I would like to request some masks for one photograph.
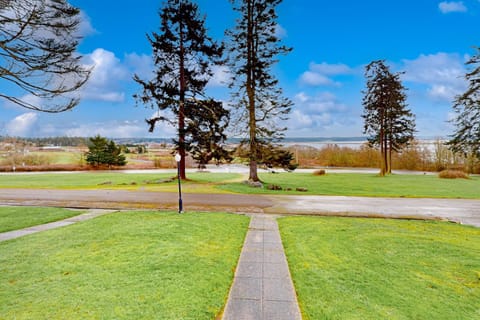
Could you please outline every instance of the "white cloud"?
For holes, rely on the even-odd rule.
[[[408,82],[419,84],[427,86],[427,92],[429,96],[435,100],[452,101],[454,96],[464,91],[466,87],[466,82],[464,76],[466,71],[464,66],[465,58],[457,54],[438,53],[430,55],[420,55],[416,60],[403,60],[405,74],[402,79]]]
[[[125,55],[125,63],[130,69],[134,71],[131,73],[138,75],[142,79],[146,80],[152,78],[154,74],[154,68],[153,59],[151,55],[147,55],[145,54],[139,55],[135,53]]]
[[[285,29],[279,24],[277,24],[275,28],[275,36],[281,39],[287,37],[287,33],[286,29]]]
[[[459,94],[459,92],[453,88],[445,85],[438,84],[434,84],[431,88],[428,89],[428,95],[434,99],[439,100],[448,101],[452,101],[455,96]]]
[[[72,127],[63,133],[67,136],[76,136],[89,137],[99,135],[106,137],[115,138],[122,138],[141,137],[145,136],[147,131],[147,127],[146,123],[139,121],[112,121],[110,122],[95,123],[83,124],[72,124]]]
[[[320,132],[325,133],[327,129],[333,126],[341,127],[351,121],[347,119],[351,116],[346,104],[340,103],[334,94],[327,92],[323,92],[312,97],[304,92],[299,92],[294,98],[295,106],[288,122],[289,131],[295,132],[298,134],[320,134]]]
[[[352,74],[353,70],[348,66],[344,64],[329,64],[324,62],[320,64],[310,63],[309,70],[303,73],[300,78],[300,83],[311,86],[340,86],[341,84],[331,79],[336,76]]]
[[[227,86],[229,81],[231,77],[231,73],[229,68],[225,66],[215,66],[213,68],[212,67],[213,75],[209,82],[208,81],[207,87],[223,87]]]
[[[333,80],[322,74],[311,71],[307,71],[302,74],[300,79],[301,83],[312,86],[335,85],[335,83]]]
[[[97,33],[97,30],[92,26],[90,18],[85,12],[81,10],[80,13],[80,23],[78,28],[78,32],[81,37],[84,37]]]
[[[444,1],[438,4],[440,5],[438,6],[440,11],[445,14],[455,12],[467,12],[468,10],[467,8],[462,1],[458,2],[459,1]]]
[[[36,122],[38,118],[37,114],[33,112],[28,112],[30,113],[25,113],[15,118],[6,124],[6,133],[11,136],[25,136],[29,133],[33,126]]]
[[[84,56],[84,60],[86,67],[93,68],[89,81],[81,91],[81,96],[85,99],[115,102],[122,102],[125,98],[124,92],[119,89],[121,81],[130,80],[131,74],[128,70],[113,53],[99,47],[90,54]]]
[[[340,75],[349,74],[353,72],[353,70],[348,66],[344,64],[329,64],[324,62],[320,64],[312,63],[310,65],[310,70],[321,73],[327,75]]]

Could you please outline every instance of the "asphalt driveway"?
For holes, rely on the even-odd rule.
[[[184,211],[216,211],[283,214],[328,215],[417,219],[442,219],[480,227],[480,200],[446,199],[379,198],[365,197],[325,196],[288,196],[264,195],[210,194],[183,194]],[[0,189],[0,205],[23,205],[69,207],[79,208],[118,209],[161,209],[176,210],[178,206],[178,194],[141,191],[109,190],[68,190],[34,189]]]

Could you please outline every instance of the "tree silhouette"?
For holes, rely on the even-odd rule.
[[[380,175],[384,175],[391,172],[392,168],[392,151],[399,151],[414,138],[415,126],[415,118],[413,114],[407,107],[405,89],[402,84],[400,78],[401,73],[392,74],[389,69],[384,60],[378,60],[372,62],[366,66],[365,76],[367,80],[366,89],[363,100],[364,112],[362,116],[364,119],[364,133],[369,135],[368,140],[371,145],[380,146],[381,162]]]
[[[85,84],[89,77],[91,70],[84,68],[80,62],[81,57],[75,52],[80,38],[77,34],[77,28],[80,22],[79,13],[80,11],[63,0],[9,0],[2,0],[0,6],[0,78],[19,88],[26,97],[19,98],[0,91],[0,97],[22,107],[33,110],[54,113],[71,109],[79,103],[79,98],[70,94]],[[32,102],[28,95],[41,99],[39,103]]]
[[[154,130],[155,124],[159,121],[165,121],[177,127],[178,133],[178,138],[175,142],[177,151],[181,156],[180,169],[180,179],[186,179],[185,167],[186,145],[186,129],[187,107],[195,107],[195,103],[187,103],[204,99],[204,88],[213,74],[211,68],[214,64],[219,63],[223,51],[223,47],[214,42],[207,34],[205,26],[205,19],[201,17],[197,5],[188,0],[168,0],[159,13],[161,22],[159,34],[154,32],[146,37],[152,46],[154,63],[156,68],[153,79],[144,81],[135,75],[134,80],[142,86],[142,93],[134,96],[138,103],[145,104],[159,111],[158,115],[146,120],[150,127],[150,131]],[[176,118],[172,119],[165,111],[170,111]]]
[[[278,25],[276,21],[277,17],[275,8],[282,0],[231,0],[234,8],[240,15],[235,28],[226,32],[230,39],[229,49],[230,57],[230,65],[233,75],[230,87],[236,89],[232,94],[234,105],[239,111],[239,124],[243,124],[241,131],[248,136],[249,156],[249,181],[259,181],[257,170],[258,152],[261,146],[280,141],[286,128],[278,127],[277,120],[286,120],[293,104],[290,100],[282,96],[282,91],[278,85],[278,81],[272,72],[272,68],[277,61],[277,56],[289,53],[292,49],[281,45],[277,32]]]
[[[457,96],[453,106],[456,116],[452,121],[455,126],[455,131],[448,142],[449,148],[454,152],[459,152],[466,156],[470,155],[479,160],[480,158],[480,48],[476,47],[477,53],[465,64],[470,68],[465,77],[468,82],[468,89],[462,94]]]

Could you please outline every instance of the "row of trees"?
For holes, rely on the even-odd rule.
[[[225,131],[230,120],[236,123],[236,128],[244,135],[250,170],[249,180],[258,182],[257,167],[259,161],[265,162],[265,150],[275,151],[286,129],[277,124],[288,117],[293,102],[284,97],[272,70],[280,55],[288,54],[292,49],[282,45],[277,33],[276,8],[282,0],[230,0],[239,17],[234,28],[226,32],[227,43],[217,43],[208,36],[205,26],[205,18],[201,16],[197,5],[189,0],[167,0],[159,12],[160,20],[159,32],[146,36],[153,49],[155,72],[153,79],[143,79],[135,75],[134,79],[142,88],[142,92],[134,96],[138,103],[158,110],[157,116],[147,120],[152,132],[158,121],[173,123],[177,129],[176,150],[182,157],[180,175],[185,178],[185,156],[187,151],[200,162],[228,159],[229,155],[223,147],[226,138]],[[80,21],[79,9],[72,6],[65,0],[27,0],[13,1],[0,1],[0,78],[18,87],[28,94],[41,99],[38,104],[0,92],[0,97],[20,106],[37,111],[60,112],[73,108],[80,101],[73,93],[88,81],[91,70],[84,68],[76,51],[80,38],[77,31]],[[405,89],[400,80],[401,73],[392,73],[382,59],[368,64],[365,74],[367,82],[363,100],[364,110],[364,133],[368,135],[371,145],[378,147],[381,155],[381,175],[391,173],[393,153],[401,150],[412,141],[415,130],[415,117],[407,107]],[[453,108],[456,114],[453,123],[456,129],[448,144],[451,150],[480,160],[480,48],[467,63],[469,70],[465,77],[469,85],[466,92],[456,97]],[[232,112],[224,108],[223,104],[205,95],[205,87],[213,75],[212,68],[220,65],[227,65],[232,73],[229,86],[232,91]],[[275,157],[281,156],[282,160],[291,159],[293,155],[277,152]]]
[[[282,132],[286,129],[277,127],[277,120],[286,118],[292,105],[291,101],[283,97],[277,81],[270,70],[277,61],[276,56],[288,53],[291,49],[281,45],[280,40],[276,35],[277,17],[275,8],[282,0],[231,0],[234,9],[240,16],[234,29],[225,32],[229,40],[226,44],[219,44],[209,37],[205,28],[205,18],[201,16],[197,5],[188,0],[168,0],[160,11],[160,32],[146,36],[153,49],[154,64],[156,68],[153,79],[142,79],[136,75],[133,79],[141,85],[142,92],[134,96],[138,103],[149,106],[159,111],[157,116],[147,120],[152,132],[158,121],[173,124],[172,115],[175,116],[178,137],[175,141],[177,152],[181,155],[180,170],[181,179],[185,179],[185,155],[188,150],[197,161],[206,162],[212,159],[229,159],[229,155],[223,146],[226,139],[225,130],[231,118],[237,125],[237,129],[247,136],[243,144],[247,146],[250,170],[249,180],[258,182],[257,166],[262,151],[266,148],[275,150],[277,142],[283,137]],[[229,86],[232,90],[233,114],[224,108],[223,104],[205,95],[205,88],[212,75],[212,67],[227,64],[232,73]],[[224,59],[224,50],[228,57]]]
[[[392,165],[392,152],[399,152],[413,141],[415,130],[415,116],[407,107],[405,89],[400,80],[401,73],[392,73],[384,60],[377,60],[367,65],[365,75],[367,81],[363,100],[364,112],[362,116],[364,120],[364,133],[368,135],[368,139],[371,145],[380,148],[380,175],[391,173]],[[467,62],[468,71],[465,77],[468,83],[468,87],[466,91],[455,98],[453,109],[456,115],[452,122],[456,129],[446,144],[451,152],[466,160],[468,171],[472,171],[480,161],[480,48],[476,48],[477,52]]]
[[[461,154],[452,152],[445,143],[445,141],[439,139],[426,145],[415,140],[411,141],[408,146],[404,147],[400,152],[392,152],[392,157],[391,166],[393,170],[411,170],[416,171],[439,172],[447,169],[460,170],[473,173],[480,173],[480,163],[476,163],[472,157],[465,157]],[[324,167],[345,167],[368,168],[379,168],[382,158],[377,148],[373,147],[366,143],[357,148],[336,145],[332,144],[317,148],[302,146],[292,146],[287,149],[295,154],[295,161],[300,166],[313,168],[321,166]]]

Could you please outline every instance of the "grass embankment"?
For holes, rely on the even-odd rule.
[[[57,208],[47,208],[25,207],[0,207],[0,232],[5,232],[15,230],[61,220],[78,215],[82,214],[84,211],[73,210]]]
[[[480,229],[476,228],[436,222],[400,221],[389,220],[306,217],[279,218],[279,226],[302,311],[305,319],[480,319]]]
[[[228,183],[218,187],[229,192],[244,193],[273,194],[316,195],[361,196],[386,197],[434,198],[455,198],[480,199],[480,178],[476,176],[469,179],[459,179],[455,180],[439,178],[435,175],[392,175],[383,177],[373,174],[351,173],[334,173],[321,176],[305,173],[280,173],[276,174],[260,174],[260,178],[266,185],[273,184],[283,187],[283,191],[273,191],[265,189],[255,189],[241,183]],[[307,188],[307,192],[297,192],[296,187]],[[285,191],[288,187],[291,191]]]
[[[5,319],[214,319],[224,306],[247,228],[249,219],[245,216],[221,214],[182,214],[147,212],[125,212],[112,214],[70,226],[0,243],[0,318]]]
[[[441,179],[434,175],[394,175],[383,177],[374,174],[348,173],[335,173],[318,176],[307,173],[267,173],[259,174],[266,187],[270,184],[281,186],[284,190],[276,191],[249,187],[241,182],[247,178],[243,175],[232,173],[188,173],[189,181],[182,182],[182,190],[187,193],[230,193],[253,194],[304,195],[331,195],[354,196],[391,197],[433,198],[455,198],[480,199],[480,177],[476,176],[466,179]],[[170,178],[174,177],[176,173],[147,174],[149,173],[134,174],[118,172],[87,172],[89,173],[0,175],[0,188],[30,188],[73,189],[111,189],[155,191],[162,192],[177,192],[178,188],[177,181],[164,182]],[[297,187],[306,188],[307,192],[296,192]]]

